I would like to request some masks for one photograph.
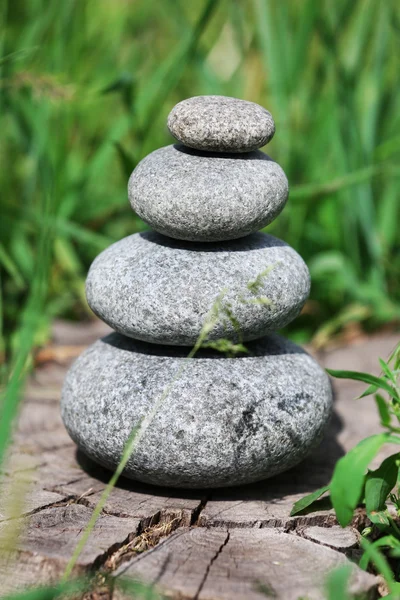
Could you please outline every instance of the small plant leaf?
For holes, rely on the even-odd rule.
[[[386,509],[386,501],[390,493],[396,484],[398,473],[398,464],[400,453],[395,453],[384,460],[378,469],[369,473],[366,478],[365,491],[365,497],[366,509],[369,516],[374,516],[375,513],[379,513]]]
[[[383,378],[371,375],[367,373],[352,371],[336,370],[326,369],[329,374],[337,378],[357,380],[384,390],[390,394],[390,396],[400,400],[397,391]]]
[[[229,340],[224,338],[220,338],[220,339],[212,341],[203,342],[201,348],[210,348],[222,353],[226,354],[228,356],[235,356],[238,354],[248,353],[247,348],[242,344],[235,344]]]
[[[315,502],[325,493],[329,490],[329,485],[320,488],[308,495],[302,498],[295,503],[291,511],[290,516],[294,516],[300,513],[311,506]]]
[[[369,518],[373,524],[377,526],[379,530],[385,530],[390,527],[390,523],[388,515],[386,509],[378,512],[369,513]]]
[[[382,359],[379,359],[379,361],[382,371],[391,382],[395,385],[396,385],[396,379],[394,374],[387,363]]]
[[[336,465],[330,487],[332,503],[335,510],[338,521],[344,527],[349,524],[352,518],[354,510],[359,502],[363,488],[365,479],[365,472],[369,464],[379,450],[388,440],[390,436],[386,432],[368,437],[363,440],[343,457],[338,462]]]
[[[361,399],[377,392],[378,388],[376,386],[370,385],[361,395],[357,397],[357,399]]]
[[[392,443],[398,445],[400,444],[400,436],[396,435],[390,435],[387,440],[388,443]]]
[[[381,421],[381,425],[385,427],[389,427],[391,422],[391,417],[388,404],[384,398],[380,394],[376,393],[375,396],[375,400],[379,413]]]

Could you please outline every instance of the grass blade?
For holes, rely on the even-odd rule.
[[[132,454],[137,436],[140,427],[140,423],[136,428],[133,429],[125,445],[122,458],[119,464],[102,493],[99,500],[83,533],[76,546],[72,556],[68,563],[64,573],[62,581],[65,582],[69,580],[81,553],[85,546],[96,523],[111,493],[123,472],[124,469],[129,459]]]
[[[369,560],[373,562],[379,573],[384,577],[389,590],[392,593],[399,590],[400,586],[395,582],[393,573],[385,557],[379,550],[376,543],[371,543],[365,538],[361,538],[361,546],[364,550],[364,554],[360,563],[361,568],[365,568]]]
[[[348,379],[360,381],[373,386],[376,388],[380,388],[386,391],[390,396],[395,398],[400,401],[399,395],[395,389],[384,379],[367,373],[351,371],[339,370],[326,369],[329,374],[337,378],[344,379]]]
[[[34,279],[29,297],[22,315],[18,336],[19,343],[14,355],[12,365],[12,372],[4,394],[1,399],[0,442],[0,466],[2,465],[11,436],[12,427],[17,413],[21,391],[26,375],[26,365],[35,341],[35,335],[38,329],[44,309],[47,292],[51,259],[51,247],[52,235],[44,220],[42,227],[39,233],[39,248]],[[49,207],[49,201],[45,204]]]

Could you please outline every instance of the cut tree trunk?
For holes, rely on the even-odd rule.
[[[358,555],[359,529],[366,523],[362,513],[344,530],[340,528],[325,499],[321,500],[321,510],[293,517],[288,516],[295,501],[329,482],[335,462],[361,439],[380,430],[378,416],[372,399],[353,400],[364,388],[362,384],[340,380],[335,383],[336,398],[334,415],[326,436],[320,447],[300,465],[281,475],[257,484],[222,490],[188,491],[158,488],[122,479],[111,494],[75,567],[76,574],[97,572],[110,575],[116,583],[122,576],[151,583],[168,597],[180,599],[219,600],[263,599],[270,596],[287,600],[324,598],[324,580],[333,567],[349,562],[348,557]],[[5,596],[23,587],[58,581],[111,475],[79,453],[62,425],[59,408],[60,389],[69,363],[88,344],[109,330],[96,321],[88,326],[57,323],[53,344],[36,355],[39,365],[28,383],[1,491],[0,504],[0,595]],[[317,357],[324,366],[377,372],[378,357],[387,357],[398,339],[395,335],[376,336]],[[378,579],[352,565],[351,587],[356,592],[366,592],[370,598],[376,597]],[[120,599],[125,596],[110,582],[96,597]],[[375,462],[392,452],[394,448],[385,448]]]

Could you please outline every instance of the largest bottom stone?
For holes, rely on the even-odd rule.
[[[121,459],[124,447],[133,429],[161,399],[159,408],[128,462],[124,473],[127,477],[157,485],[193,488],[222,487],[258,481],[284,471],[302,460],[320,440],[331,412],[332,394],[328,377],[315,361],[299,347],[275,334],[247,344],[249,354],[233,358],[202,349],[194,358],[186,359],[188,349],[147,344],[113,333],[92,345],[78,358],[67,375],[62,396],[62,416],[68,432],[84,453],[105,467],[115,469]]]

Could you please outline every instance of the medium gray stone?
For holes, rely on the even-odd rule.
[[[257,338],[285,326],[298,315],[309,293],[310,282],[308,269],[301,257],[286,243],[270,235],[259,232],[238,240],[211,244],[183,242],[168,238],[154,232],[145,232],[126,237],[108,248],[97,257],[90,268],[86,285],[87,300],[93,311],[116,331],[139,340],[162,344],[192,345],[197,341],[208,314],[223,290],[227,291],[219,303],[219,318],[209,335],[210,340],[224,338],[239,341],[238,329],[244,341]]]
[[[274,220],[284,207],[288,194],[288,181],[281,167],[263,152],[259,151],[238,155],[200,154],[181,145],[172,145],[154,151],[142,160],[131,175],[128,186],[128,193],[132,207],[142,219],[157,231],[173,238],[196,241],[217,241],[238,238],[260,229]]]
[[[170,132],[177,140],[190,147],[201,150],[219,152],[248,152],[262,147],[271,140],[275,132],[275,125],[271,114],[263,107],[255,103],[230,97],[212,95],[193,97],[179,102],[171,111],[168,118],[168,127]]]
[[[160,399],[168,384],[176,379],[126,466],[125,475],[144,482],[175,487],[200,488],[229,486],[257,481],[281,472],[300,462],[320,440],[331,412],[332,394],[328,377],[315,361],[299,347],[275,334],[248,344],[249,354],[231,358],[203,349],[192,359],[186,360],[188,349],[180,347],[165,347],[136,341],[114,333],[91,345],[78,359],[67,374],[62,395],[62,417],[70,436],[88,456],[108,468],[115,469],[121,458],[124,446],[132,430]]]

